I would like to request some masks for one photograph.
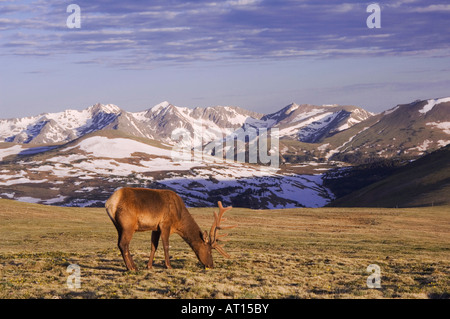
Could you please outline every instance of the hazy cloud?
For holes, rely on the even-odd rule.
[[[137,1],[74,1],[40,0],[19,4],[13,1],[2,1],[0,12],[0,46],[3,54],[20,55],[28,54],[45,55],[84,55],[90,53],[90,57],[80,56],[78,61],[122,66],[127,65],[140,65],[144,68],[163,61],[182,63],[195,60],[272,59],[284,59],[306,57],[328,58],[335,56],[352,56],[415,55],[420,56],[445,55],[450,45],[449,23],[450,19],[450,5],[437,3],[430,5],[424,0],[400,0],[381,5],[382,11],[382,29],[370,29],[366,28],[367,2],[351,2],[315,0],[296,1],[292,0],[243,0],[211,1],[201,0],[189,2],[169,0]],[[82,29],[68,29],[65,24],[68,14],[65,7],[73,1],[81,7]],[[102,54],[116,52],[114,58]]]
[[[437,5],[431,5],[424,7],[420,7],[414,8],[410,11],[415,12],[425,13],[430,12],[446,12],[450,11],[450,5],[448,4],[439,4]]]

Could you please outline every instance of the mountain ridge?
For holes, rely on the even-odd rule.
[[[356,158],[374,158],[393,157],[398,155],[415,157],[421,155],[426,149],[437,149],[450,143],[450,98],[437,98],[398,105],[381,113],[375,114],[355,106],[326,105],[320,106],[291,103],[277,111],[266,115],[247,110],[234,106],[221,106],[188,108],[175,106],[166,101],[140,112],[128,112],[113,104],[95,104],[81,111],[71,110],[22,118],[0,120],[0,142],[11,142],[21,144],[44,144],[70,141],[88,133],[105,129],[121,130],[135,136],[158,140],[170,144],[176,144],[180,136],[187,136],[185,143],[194,147],[199,143],[203,145],[215,140],[222,140],[237,129],[277,129],[281,141],[292,140],[297,149],[294,153],[310,154],[314,158],[323,158],[354,162]],[[356,134],[351,133],[356,127],[362,127]]]
[[[426,151],[438,149],[450,143],[450,98],[437,98],[398,105],[381,113],[375,114],[356,106],[344,105],[317,105],[291,103],[275,112],[265,115],[234,106],[221,106],[188,108],[175,106],[166,100],[142,112],[128,112],[113,104],[95,104],[81,111],[68,110],[23,118],[0,120],[0,142],[11,142],[21,144],[46,144],[67,142],[89,133],[106,129],[120,130],[132,135],[157,140],[171,145],[182,143],[191,148],[205,145],[213,141],[224,141],[230,134],[239,129],[271,130],[277,129],[281,144],[280,153],[288,158],[304,158],[334,160],[353,163],[399,156],[414,158],[421,155]]]
[[[450,143],[450,98],[437,98],[398,105],[379,114],[374,114],[356,106],[290,104],[273,113],[265,115],[237,107],[223,106],[193,109],[175,106],[166,101],[142,112],[128,112],[113,104],[95,104],[81,111],[70,110],[11,120],[0,120],[0,197],[56,205],[79,206],[101,206],[108,195],[123,185],[173,189],[191,206],[213,206],[221,199],[229,205],[256,208],[320,207],[330,202],[335,196],[324,183],[323,176],[330,168],[339,168],[392,159],[404,162],[415,160]],[[202,148],[202,158],[195,157],[196,150],[212,141],[228,142],[237,130],[244,131],[251,128],[254,132],[277,129],[280,144],[270,149],[280,161],[277,167],[265,166],[263,161],[248,163],[249,155],[243,161],[236,158],[214,158]],[[188,155],[195,155],[187,160],[174,157],[172,152],[175,146],[184,143]],[[250,147],[250,136],[245,142]],[[188,139],[176,140],[185,135]]]
[[[326,116],[341,111],[335,106],[319,106],[291,104],[274,113],[266,115],[234,106],[196,107],[192,109],[185,107],[177,107],[165,101],[147,110],[139,112],[128,112],[113,104],[95,104],[83,110],[69,110],[53,113],[45,113],[30,117],[10,119],[0,119],[0,141],[24,144],[33,144],[63,142],[69,141],[88,133],[98,130],[107,129],[115,129],[127,131],[134,135],[149,138],[161,139],[167,142],[173,142],[172,133],[178,129],[185,129],[194,134],[201,129],[207,135],[207,141],[219,138],[224,134],[228,134],[241,127],[272,128],[277,127],[283,132],[283,136],[288,136],[295,139],[296,132],[300,128],[314,123]],[[360,122],[372,114],[359,108],[365,114],[365,118],[359,119]],[[330,130],[341,130],[336,127],[331,127]],[[351,117],[351,111],[344,118]],[[352,124],[356,121],[351,118]]]

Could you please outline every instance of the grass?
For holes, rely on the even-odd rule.
[[[0,200],[0,298],[278,298],[449,298],[450,291],[450,207],[435,207],[415,209],[338,208],[269,210],[258,211],[236,208],[227,213],[229,222],[240,226],[229,231],[230,239],[225,248],[234,258],[226,259],[214,252],[215,268],[206,270],[201,267],[193,252],[178,235],[171,235],[170,251],[173,270],[164,269],[162,247],[157,251],[153,270],[145,270],[150,248],[150,232],[136,233],[131,245],[131,251],[140,270],[136,272],[126,272],[123,261],[116,245],[116,231],[103,209],[53,207]],[[381,267],[381,289],[369,289],[365,283],[369,274],[365,270],[372,263]],[[79,264],[81,271],[81,289],[68,289],[66,282],[69,275],[66,271],[69,264]],[[212,208],[198,208],[189,210],[203,229],[209,229],[212,222]]]

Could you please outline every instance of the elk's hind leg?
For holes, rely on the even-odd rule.
[[[134,233],[134,230],[118,230],[119,238],[118,242],[118,246],[121,252],[124,261],[128,270],[131,271],[135,271],[138,269],[137,268],[133,260],[129,250],[129,245],[131,241],[132,237]]]
[[[169,245],[170,228],[162,228],[161,231],[161,237],[163,245],[165,257],[165,264],[168,269],[172,269],[172,268],[170,264]]]
[[[158,231],[152,231],[151,242],[151,251],[149,261],[147,267],[148,269],[152,269],[153,261],[155,253],[158,247],[159,240],[160,238],[161,233],[158,229]]]

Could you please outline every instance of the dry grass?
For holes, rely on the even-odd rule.
[[[410,209],[334,208],[271,210],[258,211],[235,208],[228,213],[230,222],[240,225],[231,231],[230,241],[225,249],[234,257],[228,261],[215,252],[215,269],[205,270],[200,266],[193,252],[176,234],[171,237],[172,270],[163,269],[163,251],[158,249],[154,270],[145,270],[150,248],[150,233],[137,233],[133,239],[131,249],[136,262],[142,270],[134,273],[127,273],[116,245],[116,231],[103,209],[58,208],[0,200],[0,298],[448,298],[450,291],[450,207],[442,207]],[[81,289],[73,290],[67,288],[67,266],[72,263],[81,266]],[[381,269],[381,289],[369,289],[366,284],[368,264],[378,264]],[[190,209],[201,228],[209,229],[212,219],[212,208]]]

